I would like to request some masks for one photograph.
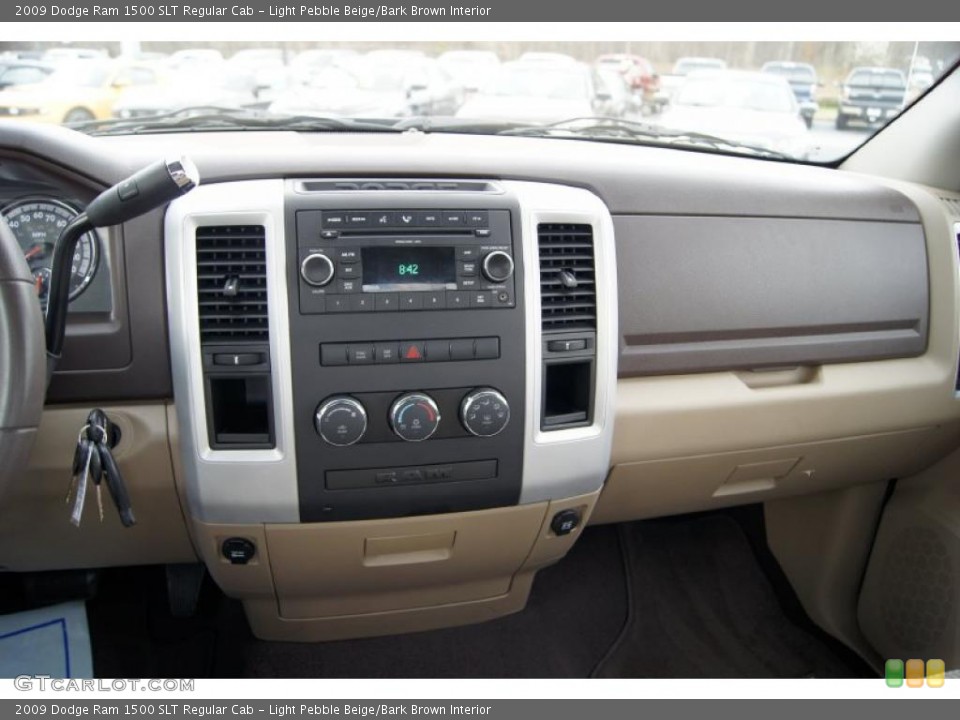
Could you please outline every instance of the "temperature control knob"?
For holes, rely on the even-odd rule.
[[[489,437],[497,435],[504,430],[510,420],[510,407],[505,397],[498,391],[492,388],[480,388],[469,393],[462,401],[460,411],[460,419],[465,429],[473,435],[481,437]]]
[[[318,433],[327,443],[338,446],[346,446],[351,445],[359,441],[365,433],[367,428],[367,416],[364,406],[357,400],[348,396],[335,396],[327,400],[320,405],[315,414],[315,426]]]
[[[514,271],[514,263],[512,257],[507,252],[496,250],[487,254],[482,261],[482,270],[483,274],[489,281],[497,283],[503,282],[509,279],[512,275]]]
[[[391,426],[396,435],[405,441],[416,442],[425,440],[432,436],[438,428],[441,417],[435,401],[428,395],[421,393],[407,393],[395,400],[390,409],[389,418]]]
[[[300,268],[301,277],[309,284],[318,287],[326,286],[333,279],[335,271],[333,263],[328,256],[322,253],[314,253],[307,256],[302,262]]]

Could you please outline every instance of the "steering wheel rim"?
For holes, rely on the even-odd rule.
[[[0,220],[0,497],[15,478],[22,476],[40,422],[45,394],[46,376],[46,360],[43,319],[32,276],[18,243],[7,225]]]

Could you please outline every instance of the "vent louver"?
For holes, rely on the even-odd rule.
[[[268,337],[265,232],[264,226],[246,225],[197,227],[196,240],[199,317],[201,342],[227,342],[266,341]]]
[[[594,252],[592,226],[584,224],[539,224],[538,229],[542,327],[543,331],[558,330],[596,329],[596,298]]]

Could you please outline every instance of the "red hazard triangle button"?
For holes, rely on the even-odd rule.
[[[400,356],[403,362],[416,362],[423,361],[424,357],[423,352],[423,343],[410,342],[412,343],[402,343]]]

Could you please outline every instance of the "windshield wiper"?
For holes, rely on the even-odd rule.
[[[397,133],[403,131],[393,127],[393,120],[382,123],[341,118],[308,116],[304,115],[282,115],[250,110],[240,110],[215,106],[197,106],[161,114],[137,118],[118,118],[73,124],[72,128],[91,135],[106,135],[195,131],[282,130],[312,132],[330,131],[335,132],[376,132]]]
[[[499,131],[499,135],[597,140],[615,142],[625,142],[664,146],[682,146],[690,148],[705,148],[723,151],[732,150],[760,157],[795,160],[793,156],[786,153],[709,134],[667,128],[650,123],[607,117],[577,117],[549,124],[514,127]]]

